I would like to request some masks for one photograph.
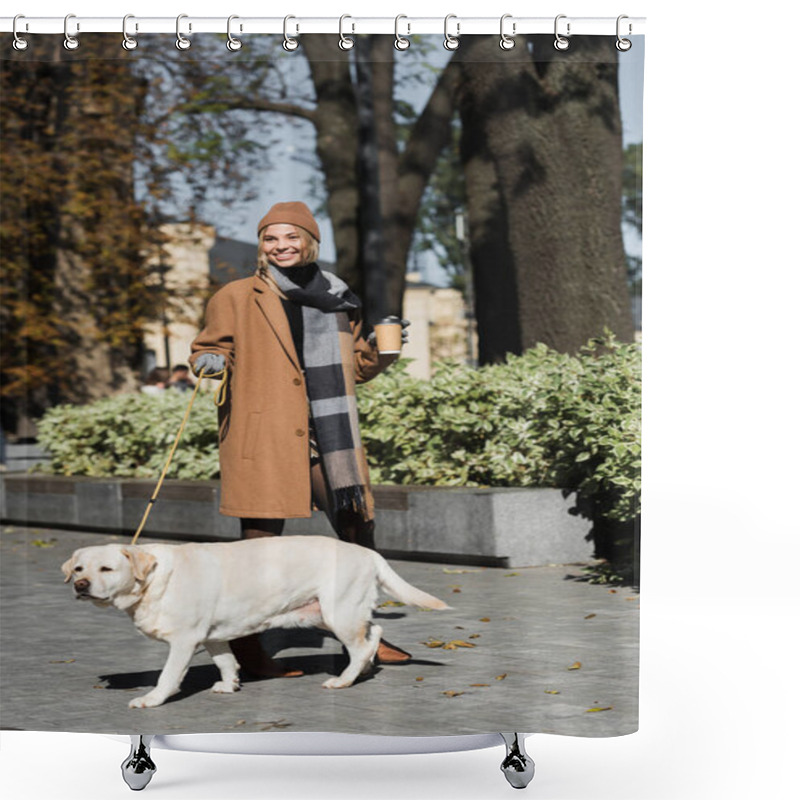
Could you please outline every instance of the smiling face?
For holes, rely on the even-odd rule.
[[[291,224],[278,223],[270,225],[261,232],[260,249],[270,263],[280,267],[303,266],[310,262],[309,254],[311,237],[305,231]]]
[[[111,604],[116,597],[133,593],[136,588],[137,581],[143,581],[156,562],[154,557],[135,548],[127,548],[114,544],[82,548],[74,552],[72,557],[60,567],[68,583],[73,578],[76,599],[86,599],[103,606]]]

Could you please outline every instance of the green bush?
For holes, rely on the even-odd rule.
[[[374,483],[450,486],[547,486],[577,489],[593,503],[595,512],[613,520],[628,521],[638,515],[640,490],[640,353],[637,345],[621,344],[611,336],[589,343],[577,356],[564,355],[540,345],[519,356],[510,356],[506,363],[474,369],[452,362],[442,362],[429,382],[409,377],[398,364],[358,390],[361,429]],[[62,406],[50,410],[40,422],[40,440],[53,456],[49,471],[70,475],[158,477],[188,401],[188,395],[168,391],[164,396],[122,395],[82,407]],[[218,477],[216,411],[209,392],[199,394],[168,477],[194,479]]]
[[[474,370],[453,362],[441,363],[431,381],[413,380],[396,368],[383,374],[359,390],[361,430],[375,483],[420,484],[447,486],[546,486],[578,489],[594,506],[594,512],[619,521],[633,520],[639,512],[641,376],[640,351],[637,345],[622,344],[609,335],[589,343],[577,356],[563,355],[541,344],[519,356],[509,356],[506,362]]]
[[[171,390],[159,396],[140,394],[125,394],[103,399],[84,406],[62,405],[50,409],[38,423],[38,439],[51,456],[51,462],[42,469],[48,472],[64,475],[80,475],[96,477],[132,477],[155,478],[160,475],[189,400],[189,394]],[[199,393],[168,473],[171,478],[194,479],[214,478],[219,476],[217,440],[217,412],[210,393]]]

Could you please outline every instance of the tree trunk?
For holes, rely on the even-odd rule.
[[[542,342],[562,352],[573,352],[607,327],[623,340],[632,341],[633,331],[621,229],[622,144],[617,81],[617,60],[612,38],[586,37],[574,42],[566,54],[553,50],[551,37],[532,37],[535,58],[520,36],[516,47],[498,57],[495,37],[469,37],[462,47],[462,72],[458,100],[463,126],[462,155],[467,191],[481,363],[497,361]]]
[[[388,314],[384,232],[383,228],[382,203],[392,201],[381,188],[386,182],[381,180],[382,175],[386,175],[387,164],[381,161],[379,140],[380,116],[380,101],[385,100],[381,93],[377,95],[373,71],[372,54],[374,36],[361,36],[355,52],[356,68],[356,89],[358,100],[359,132],[359,181],[360,197],[359,214],[362,248],[361,270],[364,282],[365,320],[370,327]],[[391,105],[391,89],[388,100]]]
[[[309,34],[303,36],[302,43],[307,55],[316,94],[317,106],[314,117],[317,151],[325,178],[327,193],[327,208],[334,229],[337,273],[358,295],[363,296],[364,282],[359,270],[360,256],[360,242],[358,220],[359,198],[358,173],[358,122],[356,96],[351,78],[349,54],[338,47],[338,39],[327,34]]]

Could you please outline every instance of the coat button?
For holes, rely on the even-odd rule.
[[[296,431],[296,435],[299,437],[301,437],[305,435],[305,431],[302,429],[297,429]]]
[[[293,380],[294,385],[299,386],[302,384],[302,380],[300,378],[296,377]]]

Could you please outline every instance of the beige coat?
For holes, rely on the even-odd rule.
[[[247,518],[286,518],[311,517],[311,505],[308,425],[309,411],[304,375],[300,368],[288,321],[280,299],[260,278],[254,276],[228,283],[212,297],[207,306],[205,325],[192,344],[191,364],[203,353],[223,354],[226,358],[230,381],[227,400],[220,410],[219,452],[222,484],[220,512],[225,515]],[[380,371],[377,351],[362,338],[360,313],[351,313],[355,378],[358,384],[375,377]],[[371,493],[367,486],[368,508],[372,517],[373,503]]]

